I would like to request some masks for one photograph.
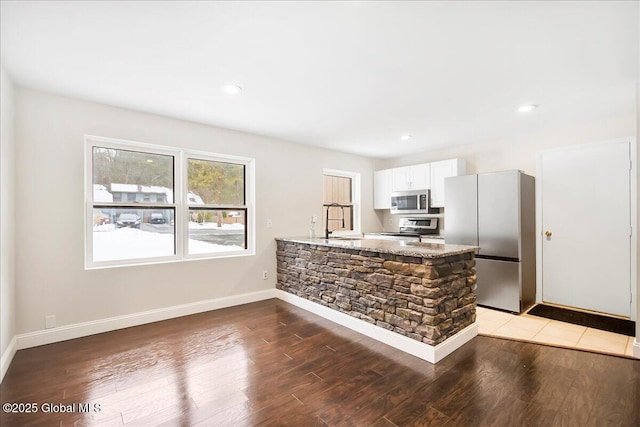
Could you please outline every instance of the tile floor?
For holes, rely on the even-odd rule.
[[[634,337],[627,336],[543,318],[526,314],[516,315],[477,306],[477,320],[479,328],[479,334],[489,336],[508,338],[564,347],[591,351],[601,353],[633,357],[633,347]]]

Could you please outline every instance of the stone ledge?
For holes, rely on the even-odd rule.
[[[450,254],[446,257],[422,258],[360,250],[360,248],[329,247],[308,243],[277,240],[278,277],[277,288],[407,337],[432,345],[437,345],[475,322],[475,289],[476,283],[474,251]]]

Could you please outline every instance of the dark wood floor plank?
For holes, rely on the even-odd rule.
[[[100,403],[101,412],[16,414],[0,412],[0,425],[5,426],[254,426],[258,425],[329,426],[466,426],[470,425],[523,426],[553,425],[640,426],[640,361],[479,336],[434,366],[284,302],[270,300],[18,351],[0,387],[1,403]]]

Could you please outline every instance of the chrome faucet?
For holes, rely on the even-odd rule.
[[[345,226],[344,209],[345,206],[338,203],[333,203],[326,205],[326,210],[325,233],[325,239],[329,239],[329,235],[332,233],[329,229],[329,221],[340,220],[342,221],[342,228],[346,227]],[[331,207],[340,207],[341,209],[341,218],[329,218],[329,212]]]

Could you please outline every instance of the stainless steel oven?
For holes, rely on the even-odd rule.
[[[399,229],[400,233],[409,233],[418,234],[419,236],[436,235],[439,231],[438,222],[438,218],[400,218],[399,225]]]
[[[440,239],[439,243],[445,243],[441,236],[439,235],[438,218],[400,218],[399,223],[399,232],[366,233],[364,237],[369,239],[394,240],[408,242],[418,242],[428,238],[435,239]]]

